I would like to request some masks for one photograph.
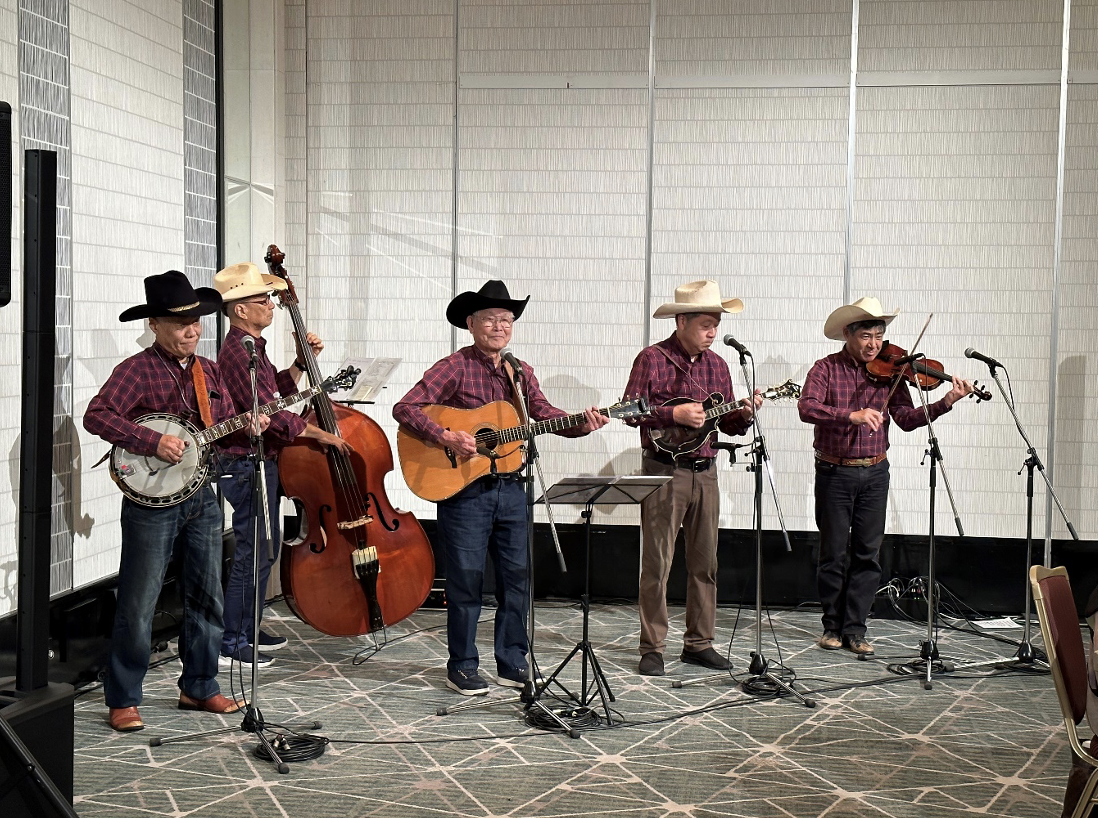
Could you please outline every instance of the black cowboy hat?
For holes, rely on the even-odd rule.
[[[470,315],[483,309],[500,308],[510,310],[516,320],[520,317],[531,296],[523,300],[512,300],[504,282],[497,280],[489,280],[476,292],[466,291],[456,296],[449,304],[446,311],[446,319],[453,325],[462,329],[467,329],[466,318]]]
[[[214,313],[221,308],[222,298],[216,289],[206,287],[194,288],[182,272],[170,270],[164,273],[146,277],[144,283],[146,303],[128,308],[120,314],[119,320],[124,322],[137,319],[174,316],[183,317],[196,317]]]

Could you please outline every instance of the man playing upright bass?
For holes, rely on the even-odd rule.
[[[223,311],[231,325],[219,352],[218,362],[228,393],[239,408],[252,406],[250,369],[251,357],[243,341],[252,339],[256,358],[256,389],[260,405],[294,393],[305,367],[299,359],[282,371],[277,370],[266,354],[266,342],[261,333],[273,322],[274,304],[270,293],[287,289],[287,283],[276,276],[262,273],[255,263],[246,262],[229,266],[216,275],[213,282],[224,302]],[[253,638],[254,608],[253,561],[256,557],[253,464],[248,458],[253,448],[238,436],[227,441],[222,459],[224,475],[219,485],[233,510],[233,527],[236,546],[225,593],[225,630],[221,645],[221,664],[229,667],[234,659],[246,664],[253,662],[253,651],[258,651],[260,666],[273,662],[264,650],[276,650],[286,645],[287,638],[260,630],[258,640]],[[265,598],[269,574],[278,554],[281,537],[279,510],[280,493],[277,460],[280,450],[301,436],[351,452],[348,442],[309,423],[291,411],[275,412],[264,435],[264,468],[271,529],[270,551],[260,556],[259,574],[260,600]],[[321,340],[311,332],[306,339],[315,356],[324,348]]]

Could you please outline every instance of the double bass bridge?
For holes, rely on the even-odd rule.
[[[373,518],[369,514],[364,514],[357,519],[349,521],[339,521],[336,527],[340,530],[349,530],[361,527],[373,522]]]

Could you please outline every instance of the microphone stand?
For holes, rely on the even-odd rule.
[[[1047,658],[1031,644],[1031,623],[1030,612],[1032,605],[1031,588],[1029,580],[1029,570],[1032,558],[1033,528],[1034,470],[1040,471],[1048,490],[1074,541],[1080,540],[1078,534],[1061,503],[1038,455],[1024,428],[1011,398],[999,378],[997,369],[1001,364],[985,361],[988,365],[990,374],[1012,416],[1019,433],[1026,446],[1027,457],[1018,473],[1023,469],[1027,471],[1027,502],[1026,527],[1024,602],[1023,615],[1024,623],[1022,640],[1014,657],[964,665],[963,669],[990,666],[1009,668],[1029,667],[1038,662],[1045,664]]]
[[[925,676],[922,685],[925,690],[932,689],[932,672],[949,672],[955,668],[940,661],[934,630],[936,618],[935,605],[935,558],[936,554],[935,535],[935,524],[937,468],[941,463],[942,477],[953,513],[958,536],[964,537],[964,532],[945,468],[936,433],[930,418],[929,407],[923,390],[916,385],[916,389],[927,424],[928,434],[928,445],[920,465],[930,458],[929,481],[928,564],[928,580],[925,594],[927,605],[927,622],[926,639],[920,643],[920,658],[890,667],[899,673],[920,672],[925,669]],[[912,360],[924,356],[920,355],[910,356]],[[886,403],[885,412],[889,409]]]
[[[759,407],[753,407],[752,426],[755,433],[750,451],[752,462],[748,469],[754,472],[754,523],[756,562],[755,641],[755,649],[751,654],[748,677],[741,682],[741,688],[746,694],[792,696],[809,708],[814,708],[816,704],[771,670],[762,650],[762,501],[763,491],[762,474],[765,469],[787,551],[792,549],[776,489],[762,426],[759,420]],[[756,385],[753,366],[748,370],[746,358],[753,357],[745,348],[738,347],[741,370],[745,381],[749,386],[750,400],[754,400]],[[735,450],[747,444],[718,443],[712,444],[714,448],[729,451],[730,465],[735,464]],[[679,688],[728,674],[716,674],[687,682],[673,681],[672,688]]]

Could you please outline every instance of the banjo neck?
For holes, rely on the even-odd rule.
[[[248,427],[250,423],[247,418],[248,413],[242,413],[215,425],[199,431],[195,435],[196,443],[204,447],[224,436]],[[298,392],[284,398],[280,398],[265,404],[259,407],[259,413],[268,416],[314,396],[324,391],[326,382]]]

